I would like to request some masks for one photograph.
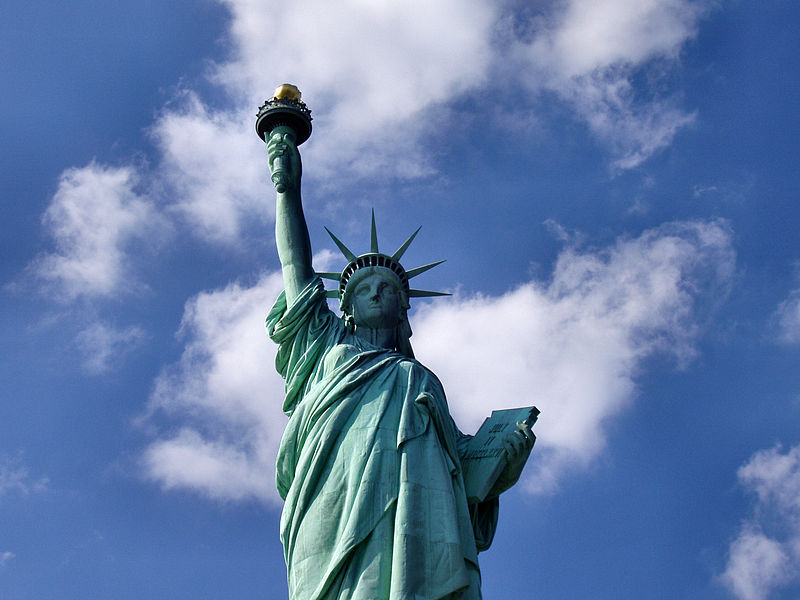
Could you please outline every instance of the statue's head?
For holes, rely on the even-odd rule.
[[[395,327],[399,321],[405,314],[409,307],[407,291],[403,287],[402,282],[395,272],[384,267],[365,267],[355,272],[346,284],[344,293],[341,300],[341,307],[344,313],[352,317],[355,325],[373,328],[386,328]]]
[[[443,262],[441,261],[407,271],[402,266],[399,261],[417,233],[419,229],[391,256],[379,252],[374,217],[372,213],[371,252],[358,256],[354,254],[328,230],[329,234],[349,262],[341,273],[319,273],[320,276],[338,281],[338,290],[328,290],[329,297],[338,297],[346,321],[358,327],[383,328],[397,327],[397,348],[401,353],[414,357],[409,341],[411,331],[407,317],[410,298],[448,295],[444,293],[410,289],[408,280]]]

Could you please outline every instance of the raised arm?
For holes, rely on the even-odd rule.
[[[283,189],[277,193],[276,208],[276,242],[279,258],[281,263],[287,303],[291,303],[315,276],[312,266],[310,239],[303,211],[300,191],[302,170],[301,159],[295,143],[294,131],[286,127],[278,127],[273,131],[267,146],[270,172],[273,176],[278,170],[286,173],[276,185],[276,189]]]

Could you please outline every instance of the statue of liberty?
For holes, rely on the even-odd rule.
[[[410,288],[409,279],[439,263],[407,271],[399,262],[416,233],[390,256],[379,251],[373,214],[370,252],[358,256],[330,234],[349,263],[341,273],[314,273],[310,242],[301,200],[301,162],[297,147],[310,134],[310,114],[308,131],[298,136],[297,127],[278,125],[266,131],[270,171],[277,188],[276,241],[285,287],[266,319],[269,336],[279,345],[275,366],[285,380],[284,411],[289,418],[277,459],[277,488],[285,502],[281,520],[281,535],[287,567],[289,592],[291,600],[400,600],[481,599],[478,552],[490,547],[498,519],[498,496],[517,481],[535,440],[529,424],[522,422],[504,440],[507,464],[484,500],[468,503],[461,462],[470,437],[461,433],[452,419],[441,383],[413,354],[407,313],[411,297],[438,295]],[[334,293],[339,299],[342,318],[329,311],[326,298]],[[338,280],[338,289],[326,292],[320,276]],[[284,94],[298,105],[299,95],[294,87]]]

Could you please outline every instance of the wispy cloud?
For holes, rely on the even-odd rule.
[[[0,499],[9,494],[16,493],[25,496],[31,493],[46,490],[48,483],[48,479],[43,477],[38,479],[32,478],[27,468],[23,463],[21,455],[12,456],[6,455],[0,455]]]
[[[538,430],[540,439],[528,488],[553,490],[567,466],[580,467],[603,450],[607,420],[630,404],[635,395],[635,378],[644,359],[656,352],[670,353],[680,362],[691,359],[701,318],[696,305],[724,294],[735,264],[728,231],[723,223],[674,223],[644,233],[636,239],[621,239],[609,248],[590,250],[569,247],[560,255],[551,282],[532,281],[500,297],[453,298],[429,305],[414,315],[414,342],[418,357],[443,380],[455,418],[465,431],[473,431],[491,409],[535,403],[544,411]],[[181,361],[160,375],[151,401],[150,424],[165,416],[178,433],[161,435],[145,452],[146,474],[166,487],[189,489],[222,501],[253,498],[268,502],[276,499],[273,480],[277,444],[286,421],[279,408],[284,388],[273,366],[275,349],[263,331],[263,317],[282,286],[279,274],[267,275],[251,288],[235,284],[218,291],[200,294],[187,303],[181,331],[187,342]]]
[[[758,451],[738,471],[739,482],[748,491],[756,495],[756,499],[752,514],[743,524],[738,535],[729,547],[729,556],[725,571],[718,578],[739,600],[765,600],[776,590],[798,580],[800,576],[800,446],[794,446],[784,453],[781,447]]]
[[[118,359],[142,342],[146,336],[142,328],[137,326],[120,327],[98,319],[96,306],[99,301],[139,294],[149,288],[138,272],[145,258],[161,247],[165,238],[171,233],[170,220],[151,196],[154,181],[143,182],[135,166],[105,166],[94,161],[84,167],[68,169],[61,175],[57,190],[42,219],[44,229],[52,241],[52,249],[33,260],[26,271],[47,295],[60,305],[81,301],[65,313],[75,322],[85,324],[74,340],[83,357],[83,368],[94,375],[105,373],[119,363]]]
[[[137,326],[131,326],[121,329],[107,323],[97,321],[91,324],[78,334],[76,341],[84,357],[83,366],[88,373],[98,375],[108,372],[129,352],[141,344],[147,336],[142,328]]]
[[[800,343],[800,290],[793,290],[787,299],[780,303],[774,316],[778,331],[778,337],[781,342],[789,344],[795,344]]]
[[[684,0],[611,0],[604,2],[585,0],[570,0],[562,3],[552,3],[549,13],[528,15],[528,22],[517,23],[517,29],[528,33],[521,37],[515,49],[516,65],[530,89],[552,91],[569,103],[598,139],[605,143],[612,152],[614,166],[619,169],[633,168],[671,143],[677,131],[695,120],[695,113],[681,109],[678,97],[665,97],[660,89],[665,74],[678,65],[681,50],[696,34],[700,18],[707,9],[709,3]],[[649,81],[633,87],[634,78]]]

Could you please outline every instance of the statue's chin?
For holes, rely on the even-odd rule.
[[[360,327],[364,328],[382,330],[395,329],[399,322],[399,317],[395,314],[388,314],[379,306],[363,308],[355,313],[354,318],[354,322],[357,328]]]
[[[382,314],[378,314],[373,316],[367,316],[361,319],[355,319],[356,328],[370,329],[375,330],[395,330],[399,322],[397,318],[388,318]]]
[[[394,331],[397,327],[397,323],[388,323],[382,319],[368,320],[360,322],[356,321],[356,329],[373,329],[377,331]]]

